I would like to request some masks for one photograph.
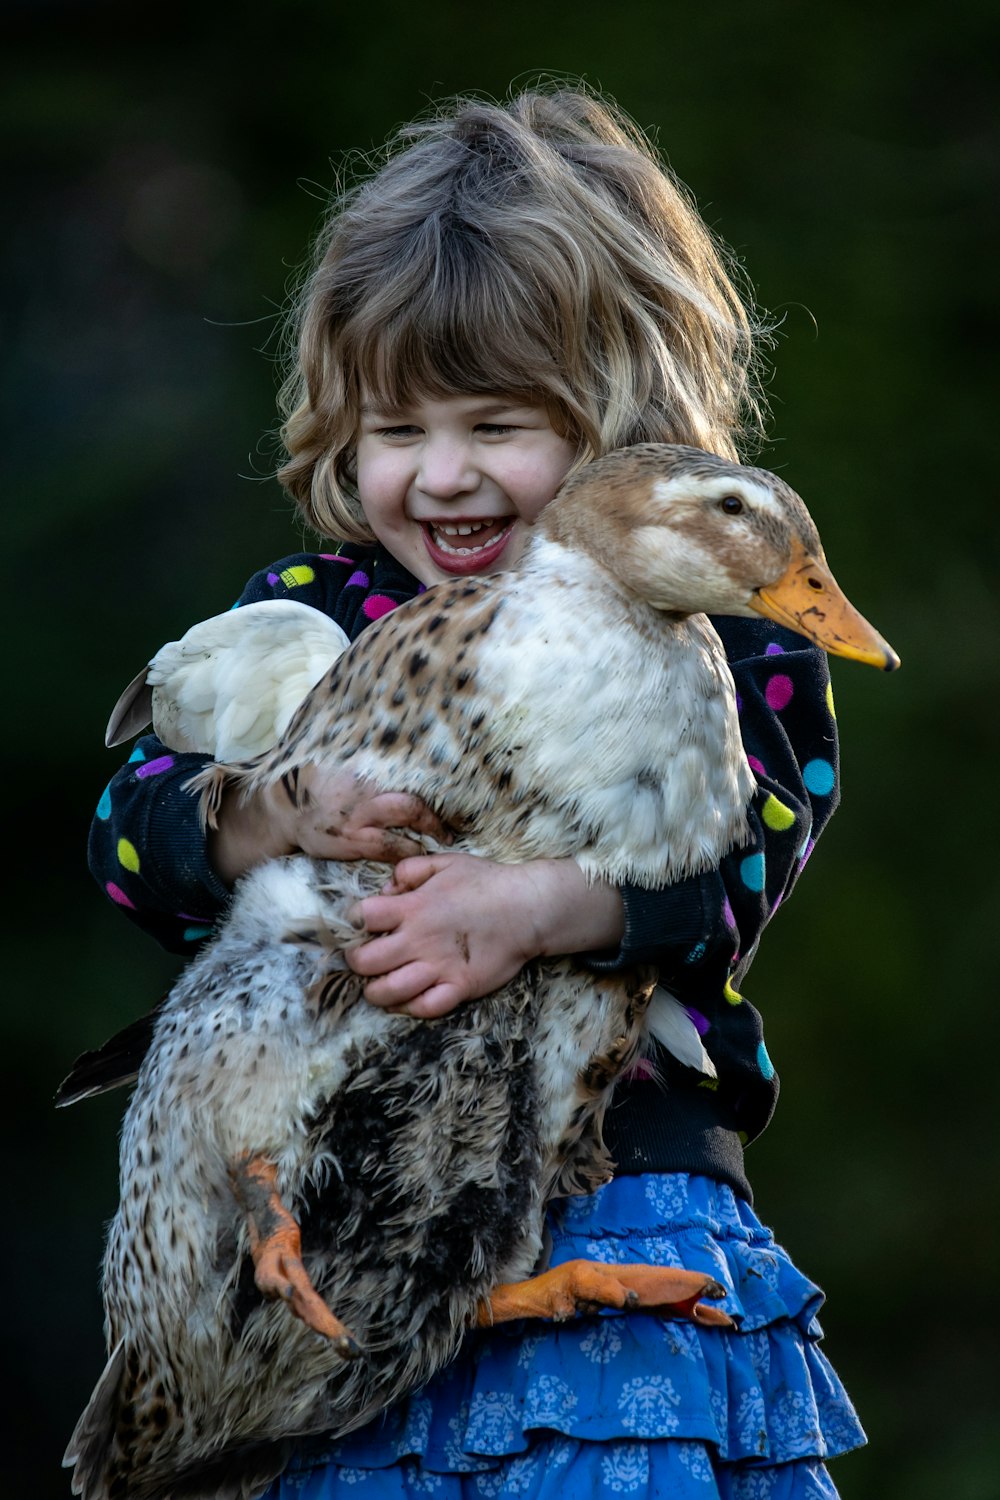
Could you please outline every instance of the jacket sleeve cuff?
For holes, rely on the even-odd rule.
[[[717,871],[690,877],[664,888],[651,890],[628,884],[620,887],[625,912],[625,931],[618,951],[581,954],[587,966],[597,971],[612,972],[635,964],[654,964],[662,968],[669,968],[693,954],[707,942],[716,929],[715,913],[719,910],[721,882]]]

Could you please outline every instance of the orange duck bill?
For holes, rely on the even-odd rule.
[[[829,653],[892,671],[899,667],[900,659],[894,650],[851,604],[837,583],[824,560],[818,560],[796,542],[791,562],[783,575],[773,583],[755,590],[748,602],[755,611],[806,636]]]

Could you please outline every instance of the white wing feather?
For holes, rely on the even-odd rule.
[[[278,742],[299,704],[349,644],[347,635],[328,616],[309,606],[288,600],[272,600],[241,606],[193,625],[180,640],[165,644],[121,696],[109,722],[106,742],[113,745],[140,731],[151,718],[155,732],[169,748],[179,751],[196,751],[227,762],[252,758]]]

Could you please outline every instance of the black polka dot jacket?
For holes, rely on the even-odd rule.
[[[764,927],[791,890],[839,798],[836,730],[826,656],[800,637],[766,621],[720,618],[713,621],[723,641],[736,684],[744,747],[759,784],[751,811],[752,841],[723,860],[720,869],[653,891],[624,886],[625,933],[619,952],[582,956],[594,969],[615,969],[636,961],[658,966],[662,982],[689,1010],[717,1067],[718,1080],[706,1080],[663,1051],[618,1086],[604,1134],[620,1173],[689,1171],[722,1180],[750,1199],[742,1148],[766,1127],[775,1105],[779,1080],[765,1046],[760,1013],[741,992]],[[102,795],[90,834],[90,869],[106,894],[127,916],[171,951],[188,956],[205,940],[227,905],[230,894],[209,865],[195,799],[183,788],[204,757],[168,751],[154,735],[145,735]],[[418,593],[420,584],[382,548],[350,545],[333,554],[295,554],[253,576],[237,602],[290,597],[326,612],[354,639],[368,623]]]

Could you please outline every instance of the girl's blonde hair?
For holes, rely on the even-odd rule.
[[[464,98],[437,116],[405,126],[390,145],[380,170],[338,200],[319,242],[319,256],[300,298],[294,325],[297,362],[282,391],[283,438],[289,458],[278,474],[309,526],[327,537],[371,541],[352,478],[362,390],[391,409],[417,396],[502,393],[544,402],[560,435],[579,439],[581,462],[626,444],[648,440],[687,443],[735,458],[739,439],[761,426],[761,406],[754,376],[758,334],[715,242],[688,196],[638,128],[612,105],[580,89],[522,92],[505,105]]]

